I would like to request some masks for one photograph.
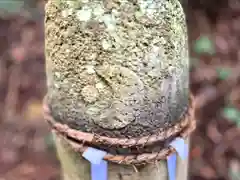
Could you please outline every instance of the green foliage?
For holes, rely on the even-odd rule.
[[[214,54],[215,52],[215,48],[212,41],[208,38],[210,37],[204,36],[202,36],[196,40],[194,46],[194,51],[199,54]]]
[[[21,11],[24,5],[24,1],[14,0],[3,0],[1,1],[0,2],[0,10],[3,11],[7,12],[8,13],[17,13]]]
[[[230,75],[231,74],[231,70],[224,68],[218,68],[216,69],[218,76],[218,78],[222,80],[223,80],[227,79]]]
[[[36,0],[0,0],[0,17],[3,18],[7,18],[8,16],[15,15],[19,15],[27,17],[25,18],[35,19],[39,17],[39,11],[36,6]],[[24,12],[26,13],[21,13]]]
[[[230,172],[230,177],[231,175],[232,180],[240,180],[240,172]],[[231,170],[230,169],[230,171],[231,171]]]
[[[237,109],[233,107],[229,106],[230,107],[225,107],[223,111],[224,117],[235,123],[236,123],[237,126],[240,127],[240,111]]]
[[[55,151],[55,145],[52,133],[50,133],[46,135],[44,139],[45,140],[45,144],[46,144],[48,149],[50,150],[48,151]]]

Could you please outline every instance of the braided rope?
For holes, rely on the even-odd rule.
[[[194,115],[194,108],[195,104],[193,99],[194,98],[190,97],[190,105],[188,109],[181,118],[179,123],[169,128],[164,132],[162,130],[155,134],[149,136],[145,136],[140,138],[133,138],[129,139],[125,138],[111,138],[104,136],[83,132],[76,130],[72,129],[67,125],[55,122],[53,118],[50,114],[50,111],[45,102],[44,105],[44,117],[49,123],[52,127],[52,131],[63,137],[72,148],[77,152],[82,154],[89,146],[83,144],[87,143],[91,145],[100,146],[100,145],[111,146],[123,147],[124,148],[141,146],[144,147],[150,145],[155,144],[160,141],[164,141],[171,137],[179,137],[185,138],[191,134],[196,128],[196,121]],[[133,165],[144,164],[158,161],[164,159],[175,151],[171,146],[164,148],[158,152],[147,153],[135,154],[119,155],[115,155],[108,153],[104,156],[104,160],[120,164]]]

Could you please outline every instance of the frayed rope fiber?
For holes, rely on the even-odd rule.
[[[173,126],[168,128],[164,131],[161,130],[157,133],[147,136],[135,138],[112,138],[95,134],[84,132],[78,130],[72,129],[67,125],[56,122],[53,118],[45,100],[43,104],[44,117],[50,125],[53,131],[60,136],[62,136],[75,151],[82,154],[86,151],[88,147],[93,147],[101,150],[103,146],[109,149],[114,148],[131,148],[131,150],[136,149],[137,153],[140,147],[144,149],[150,146],[153,147],[153,146],[158,147],[160,142],[164,142],[164,147],[156,152],[155,151],[149,152],[144,151],[139,153],[117,154],[110,153],[108,150],[104,149],[107,153],[104,155],[103,160],[113,162],[118,164],[135,165],[140,165],[150,163],[154,163],[160,160],[166,160],[168,156],[176,152],[175,148],[169,145],[169,139],[182,138],[186,138],[194,131],[196,127],[196,123],[194,110],[195,105],[193,97],[191,95],[190,100],[189,107],[180,118],[179,122]]]

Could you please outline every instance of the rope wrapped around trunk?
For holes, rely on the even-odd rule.
[[[190,95],[189,106],[180,118],[178,122],[174,125],[163,131],[162,129],[157,133],[147,136],[140,137],[136,138],[112,138],[95,134],[84,132],[70,128],[68,125],[56,122],[52,116],[49,108],[47,104],[45,98],[43,105],[44,117],[50,125],[52,129],[52,131],[63,137],[72,148],[77,152],[82,154],[88,147],[93,147],[107,152],[103,159],[111,162],[119,164],[132,165],[140,165],[150,163],[154,163],[157,161],[165,159],[171,154],[175,152],[175,149],[169,146],[170,141],[178,137],[186,138],[194,131],[196,127],[195,110],[195,105],[194,98]],[[121,150],[120,152],[110,152],[112,149]],[[163,146],[162,149],[158,147]]]

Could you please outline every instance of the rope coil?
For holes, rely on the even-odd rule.
[[[54,132],[63,137],[74,150],[75,151],[82,154],[87,148],[92,146],[96,146],[100,148],[99,146],[104,146],[120,148],[133,148],[137,149],[140,147],[144,148],[148,146],[153,145],[157,146],[159,142],[166,142],[169,138],[173,138],[179,137],[186,138],[193,132],[196,127],[196,121],[194,115],[194,110],[195,105],[193,97],[190,97],[190,102],[189,107],[180,118],[179,122],[175,125],[163,131],[162,128],[159,132],[152,135],[140,137],[141,138],[112,138],[95,134],[84,132],[77,130],[71,129],[68,125],[59,123],[54,120],[52,116],[49,108],[45,101],[43,104],[44,117],[52,128],[53,132]],[[163,149],[162,149],[157,152],[153,152],[148,153],[144,152],[138,153],[129,153],[125,155],[108,153],[104,156],[104,160],[112,162],[119,164],[134,165],[138,165],[150,163],[165,159],[165,158],[176,151],[171,147],[166,144]]]

